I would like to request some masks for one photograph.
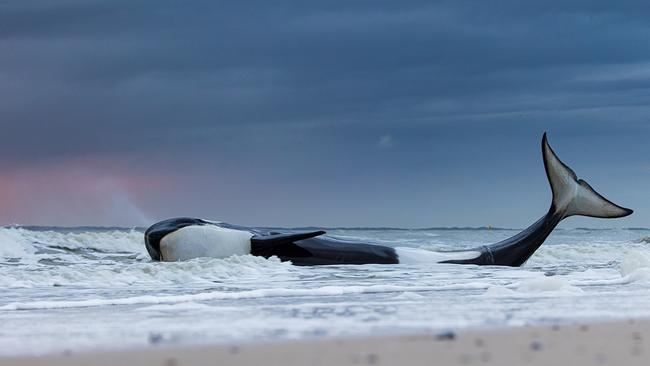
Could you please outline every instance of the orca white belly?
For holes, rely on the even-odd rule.
[[[435,252],[427,250],[407,247],[396,247],[395,250],[398,256],[399,264],[410,264],[433,263],[441,262],[451,260],[467,260],[476,258],[480,256],[482,252],[476,251],[448,252]]]
[[[253,234],[247,231],[236,230],[224,228],[212,225],[194,225],[182,228],[171,233],[162,238],[160,245],[161,256],[164,261],[180,261],[202,257],[225,258],[235,255],[245,255],[250,254],[251,248],[251,238]]]

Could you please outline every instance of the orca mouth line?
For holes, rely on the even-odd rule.
[[[599,218],[618,218],[633,214],[632,210],[615,204],[597,192],[584,179],[579,179],[574,171],[561,161],[549,144],[545,132],[541,144],[544,167],[552,194],[552,201],[547,213],[529,227],[512,237],[492,245],[485,245],[472,250],[438,253],[422,250],[416,253],[413,248],[390,247],[377,244],[342,240],[326,236],[324,231],[299,232],[291,231],[279,232],[261,228],[251,228],[192,218],[181,218],[166,220],[153,225],[145,232],[145,244],[153,261],[174,261],[202,257],[215,257],[220,258],[240,254],[250,254],[267,258],[273,256],[297,265],[364,264],[395,264],[416,261],[458,264],[517,266],[524,264],[543,243],[557,225],[566,218],[573,216],[585,216]]]

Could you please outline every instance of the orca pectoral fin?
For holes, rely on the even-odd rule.
[[[256,235],[251,238],[251,254],[266,257],[286,255],[290,255],[296,257],[302,257],[311,256],[311,253],[307,250],[296,245],[295,242],[316,237],[325,234],[325,231],[315,231],[313,232],[293,233],[266,235]]]
[[[321,230],[321,231],[308,232],[298,233],[290,233],[267,235],[266,236],[256,235],[251,238],[251,243],[262,245],[273,246],[288,244],[301,240],[303,240],[319,236],[325,234],[326,232]]]

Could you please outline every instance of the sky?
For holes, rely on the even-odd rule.
[[[628,219],[570,218],[564,227],[650,227],[650,5],[644,1],[434,1],[118,1],[1,1],[0,6],[0,224],[146,226],[167,217],[192,216],[254,226],[438,227],[471,226],[525,227],[547,212],[551,198],[540,155],[540,138],[545,131],[559,156],[603,195],[637,212]]]

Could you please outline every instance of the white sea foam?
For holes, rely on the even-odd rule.
[[[650,269],[650,251],[644,250],[631,250],[626,254],[621,263],[620,267],[620,271],[622,275],[627,276],[639,271],[646,271]]]
[[[121,287],[133,285],[146,286],[189,285],[197,284],[212,285],[217,281],[226,281],[232,279],[240,281],[247,278],[258,278],[262,276],[273,276],[277,278],[285,275],[290,276],[293,268],[289,263],[282,263],[276,258],[266,259],[249,255],[245,256],[235,256],[224,259],[201,258],[183,262],[135,262],[130,264],[122,262],[84,263],[73,265],[53,266],[35,265],[25,266],[21,271],[13,267],[0,267],[0,287],[14,288],[25,287],[60,286],[93,287]]]
[[[0,228],[0,258],[26,258],[36,251],[35,247],[30,244],[24,234],[25,230],[14,228]]]
[[[206,304],[195,302],[180,302],[182,303],[168,304],[161,304],[141,307],[136,310],[145,312],[149,311],[162,312],[168,312],[191,311],[210,311],[215,309],[215,306],[210,306]]]
[[[640,243],[650,243],[650,236],[646,236],[641,238],[640,238],[635,241],[635,242]]]
[[[167,296],[140,296],[124,298],[98,299],[90,299],[74,301],[51,301],[15,302],[0,306],[0,311],[46,309],[75,308],[93,307],[111,305],[171,304],[187,302],[204,301],[250,299],[280,297],[329,296],[336,296],[362,294],[405,292],[474,289],[483,289],[486,285],[469,283],[456,285],[430,286],[402,286],[382,285],[360,286],[327,286],[318,288],[298,289],[281,288],[259,289],[246,291],[232,292],[216,291],[185,295]]]
[[[432,252],[443,250],[470,251],[477,246],[499,241],[516,233],[509,230],[332,230],[330,234],[366,239],[397,247],[407,247],[406,252],[416,254],[416,264],[298,267],[274,258],[267,259],[246,255],[223,259],[201,258],[188,261],[167,263],[151,262],[145,249],[142,230],[128,230],[30,229],[0,227],[0,319],[6,332],[0,334],[0,354],[31,353],[147,345],[152,334],[163,342],[223,342],[378,334],[464,327],[518,325],[554,321],[572,321],[586,317],[603,319],[627,316],[650,316],[650,246],[643,240],[650,232],[634,230],[557,230],[523,268],[446,265],[431,263],[417,256],[424,248]]]
[[[80,250],[100,256],[102,252],[112,254],[120,254],[129,253],[134,255],[147,254],[143,244],[143,234],[135,230],[84,231],[35,231],[17,227],[0,228],[0,258],[18,258],[25,263],[38,259],[48,258],[43,255],[38,256],[39,252],[45,252],[51,254],[65,254],[72,251]]]
[[[524,281],[518,286],[517,291],[529,293],[542,292],[567,293],[579,293],[583,291],[579,288],[572,285],[565,279],[555,276],[551,277],[544,277],[536,279],[532,279]]]
[[[421,300],[425,297],[424,296],[414,292],[404,292],[394,297],[395,300]]]
[[[516,291],[513,290],[505,286],[494,285],[487,288],[486,293],[485,291],[484,296],[512,296],[516,294]]]

